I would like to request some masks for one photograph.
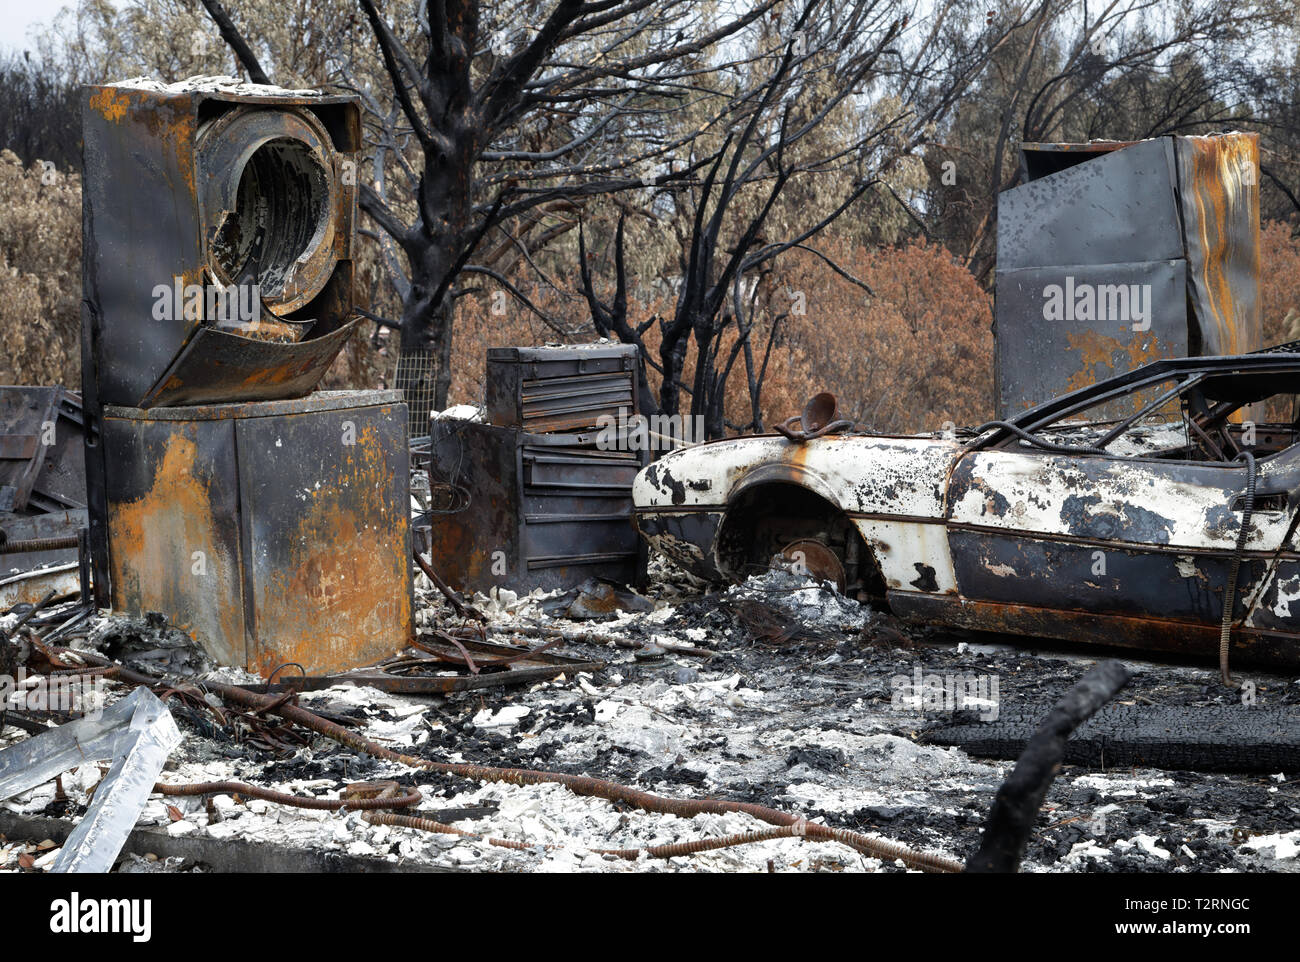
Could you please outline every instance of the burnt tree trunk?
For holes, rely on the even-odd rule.
[[[454,297],[450,293],[450,285],[463,265],[465,247],[474,233],[474,169],[481,146],[478,133],[483,126],[473,101],[467,49],[472,49],[477,33],[476,5],[452,5],[448,12],[452,34],[463,39],[456,47],[460,54],[444,64],[440,78],[445,106],[443,114],[433,118],[435,132],[424,152],[424,164],[417,192],[418,216],[407,248],[412,282],[403,304],[397,387],[406,392],[412,436],[428,434],[430,411],[446,408],[450,388]]]

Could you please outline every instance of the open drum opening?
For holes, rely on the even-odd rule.
[[[263,297],[274,302],[294,292],[299,258],[315,250],[323,240],[329,224],[329,189],[327,176],[307,145],[293,138],[275,138],[255,149],[240,174],[235,211],[225,219],[214,239],[212,253],[228,278],[235,284],[258,283]]]

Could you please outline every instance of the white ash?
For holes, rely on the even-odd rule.
[[[766,603],[796,619],[806,630],[845,631],[858,632],[868,624],[872,616],[872,609],[868,606],[843,596],[830,585],[803,574],[778,566],[763,574],[751,576],[743,582],[727,589],[724,596],[735,599],[747,599]]]
[[[114,87],[146,90],[169,94],[183,94],[196,92],[223,93],[245,96],[286,97],[322,97],[322,90],[311,88],[286,88],[269,84],[254,84],[229,75],[196,75],[170,84],[151,78],[141,76],[113,83]]]
[[[524,688],[491,689],[449,698],[411,697],[346,685],[302,695],[303,706],[363,716],[361,733],[399,751],[411,750],[433,759],[588,772],[671,797],[742,797],[819,820],[854,819],[864,830],[958,859],[964,858],[1011,763],[973,759],[959,749],[918,744],[912,735],[923,716],[891,705],[886,684],[901,666],[870,659],[856,641],[856,630],[870,626],[871,609],[828,594],[807,580],[779,574],[737,587],[772,605],[792,598],[793,609],[848,640],[833,652],[794,650],[752,659],[723,629],[677,622],[678,602],[593,626],[545,617],[537,603],[548,595],[501,592],[482,600],[494,626],[528,623],[615,634],[637,643],[650,639],[722,649],[715,661],[667,655],[659,663],[636,663],[630,650],[585,645],[555,650],[609,661],[605,672],[563,677]],[[484,816],[454,823],[463,830],[536,846],[526,851],[503,849],[478,840],[368,824],[359,812],[301,810],[228,794],[207,800],[153,796],[140,820],[174,834],[241,839],[267,844],[335,851],[401,863],[471,870],[621,872],[780,871],[878,871],[893,868],[838,844],[782,839],[682,858],[626,860],[597,854],[595,848],[641,847],[765,829],[768,825],[742,814],[685,819],[630,810],[553,785],[473,784],[387,763],[367,764],[363,774],[320,778],[276,776],[282,765],[213,756],[191,738],[163,776],[170,784],[228,779],[335,800],[346,782],[399,776],[420,786],[424,798],[414,813],[431,819],[450,809],[496,806]],[[1180,779],[1154,771],[1088,772],[1067,767],[1059,776],[1043,815],[1047,824],[1091,818],[1115,819],[1181,787]],[[1050,864],[1026,861],[1025,872],[1091,871],[1103,863],[1121,870],[1194,871],[1192,850],[1158,824],[1113,835],[1087,832]],[[1238,833],[1249,840],[1230,849],[1233,868],[1300,871],[1300,832],[1249,830],[1235,811],[1223,810],[1218,818],[1189,820],[1178,831],[1200,830],[1227,845]],[[83,806],[100,775],[98,766],[85,766],[61,780],[70,803]],[[37,815],[56,798],[53,782],[0,806]],[[453,723],[473,727],[494,749],[441,746]],[[293,764],[352,757],[322,739],[292,758]],[[421,591],[425,616],[441,625],[454,623],[449,606],[433,591]],[[18,855],[49,853],[0,842],[0,870],[16,870]],[[971,645],[959,657],[976,661],[1004,656]],[[1291,797],[1293,783],[1264,777],[1269,787]],[[921,828],[899,835],[908,817],[921,820]],[[26,736],[6,728],[0,745]],[[1096,799],[1067,803],[1074,794]]]

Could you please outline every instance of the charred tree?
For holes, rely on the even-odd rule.
[[[634,150],[622,132],[654,129],[653,116],[673,108],[677,84],[698,72],[697,57],[779,7],[779,0],[761,0],[733,16],[713,22],[690,0],[560,0],[515,11],[529,21],[508,24],[514,40],[481,30],[482,0],[425,0],[418,30],[404,42],[374,0],[357,0],[382,58],[389,89],[378,97],[343,64],[341,86],[359,90],[368,114],[374,177],[359,190],[359,206],[376,225],[393,285],[401,298],[399,387],[415,391],[412,424],[427,418],[428,406],[445,406],[449,385],[454,300],[468,289],[454,286],[462,274],[489,276],[562,335],[570,333],[538,309],[523,292],[487,260],[473,259],[484,236],[499,230],[513,247],[536,228],[535,213],[608,193],[643,188],[646,180],[636,166],[677,146],[648,134]],[[532,147],[517,133],[531,118],[561,119],[568,136],[555,146]],[[247,46],[228,17],[216,20],[224,38],[236,51]],[[690,165],[679,171],[663,170],[649,179],[655,185],[691,176]],[[559,51],[586,44],[601,55],[561,56]],[[254,64],[240,57],[251,76]]]

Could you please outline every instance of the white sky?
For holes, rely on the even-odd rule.
[[[37,24],[48,25],[61,8],[72,4],[75,0],[0,0],[0,52],[22,51],[33,46],[29,36],[29,29]]]

